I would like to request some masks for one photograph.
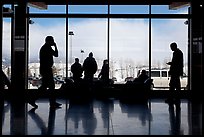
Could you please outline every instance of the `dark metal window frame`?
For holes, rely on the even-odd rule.
[[[149,19],[149,69],[151,72],[151,47],[152,49],[151,40],[152,36],[151,35],[151,27],[152,23],[151,20],[154,19],[191,19],[193,15],[189,14],[151,14],[151,8],[152,4],[145,4],[149,6],[149,13],[147,14],[110,14],[110,6],[112,5],[107,3],[107,7],[108,13],[106,14],[80,14],[76,13],[69,14],[68,9],[68,4],[66,4],[66,10],[64,14],[62,13],[56,14],[58,13],[31,13],[27,14],[27,18],[62,18],[66,19],[66,35],[67,37],[69,32],[68,27],[68,20],[72,18],[104,18],[108,19],[107,41],[107,57],[109,61],[110,47],[109,46],[109,32],[110,34],[109,25],[110,19],[117,19],[121,18],[132,19]],[[12,12],[11,14],[6,14],[2,16],[4,17],[13,17],[13,16]],[[67,61],[66,64],[66,78],[67,76],[68,71]],[[68,39],[66,36],[66,46],[68,47]],[[126,3],[122,3],[127,6],[128,2],[125,4]],[[66,56],[68,56],[68,54],[66,51]],[[151,77],[151,73],[149,73],[150,78]],[[84,4],[87,5],[89,5],[89,3]],[[121,3],[117,5],[121,5],[123,4]],[[158,4],[161,5],[166,5],[164,4]],[[139,5],[141,4],[137,4],[135,5]],[[92,5],[91,3],[90,5]],[[155,3],[154,4],[155,6]]]

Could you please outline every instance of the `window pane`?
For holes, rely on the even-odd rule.
[[[2,69],[5,74],[8,78],[9,79],[11,79],[11,19],[9,18],[3,18],[3,32],[2,36],[3,34],[2,45]],[[8,88],[7,86],[4,88]]]
[[[185,19],[152,19],[152,66],[154,66],[154,68],[163,69],[167,69],[168,71],[170,66],[166,64],[166,63],[171,61],[173,55],[173,51],[171,50],[170,45],[172,42],[176,42],[178,46],[179,49],[183,52],[184,66],[183,70],[187,75],[188,69],[188,26],[183,23],[187,20]],[[186,84],[182,84],[182,88],[186,86],[187,82],[185,82]],[[167,84],[166,86],[168,87],[169,85]]]
[[[162,71],[162,77],[167,77],[167,72],[166,71]]]
[[[151,77],[160,77],[160,71],[151,71]]]
[[[48,4],[47,9],[40,9],[34,6],[30,5],[27,5],[30,7],[29,12],[32,13],[54,13],[52,14],[61,13],[66,13],[66,5],[49,5]]]
[[[148,66],[148,50],[149,52],[148,45],[148,20],[144,19],[111,19],[110,22],[110,61],[111,77],[115,77],[117,78],[117,82],[124,83],[125,78],[130,77],[137,77],[137,71],[141,69],[145,66]]]
[[[68,12],[72,14],[72,13],[79,14],[107,14],[108,12],[108,6],[106,5],[69,5],[68,8]]]
[[[148,14],[149,12],[149,6],[145,5],[111,5],[110,8],[110,13],[113,14]]]
[[[40,49],[45,42],[45,38],[49,35],[53,36],[55,41],[57,45],[59,57],[54,57],[54,70],[53,68],[54,73],[54,77],[58,78],[56,82],[55,88],[58,88],[62,85],[61,80],[63,80],[66,75],[65,68],[65,61],[66,63],[65,56],[65,50],[66,52],[65,43],[66,36],[65,33],[65,19],[53,18],[35,18],[31,20],[35,21],[34,22],[34,24],[29,25],[29,68],[28,73],[29,71],[29,77],[31,77],[35,80],[32,81],[35,82],[30,84],[30,88],[38,88],[40,85],[39,80],[41,77],[39,71],[39,53]]]
[[[72,38],[72,48],[71,50],[69,45],[69,51],[72,51],[71,56],[72,54],[72,59],[73,61],[75,57],[79,58],[79,62],[82,64],[86,57],[88,57],[89,53],[92,52],[95,59],[98,65],[98,70],[95,74],[94,77],[98,77],[98,73],[99,74],[103,64],[103,60],[107,59],[107,19],[99,19],[91,18],[87,19],[81,18],[77,18],[79,19],[69,19],[69,30],[73,31],[74,34]],[[70,37],[69,40],[70,42]]]
[[[176,10],[174,9],[170,9],[169,5],[152,5],[151,8],[151,13],[154,14],[188,14],[188,6],[189,8],[188,4],[183,4],[186,6],[181,7]]]

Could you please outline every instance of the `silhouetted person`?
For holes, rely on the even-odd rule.
[[[173,56],[171,62],[167,62],[168,65],[170,65],[170,69],[169,72],[170,76],[171,76],[169,85],[170,87],[170,91],[178,90],[179,92],[181,89],[180,76],[184,75],[183,74],[183,55],[182,51],[178,48],[177,49],[177,44],[174,42],[170,44],[170,47],[173,52]],[[173,97],[171,96],[173,96],[172,94],[169,98],[169,99],[166,100],[167,102],[171,100],[172,102]]]
[[[135,78],[133,82],[140,83],[144,83],[149,77],[146,72],[146,70],[142,70],[140,75],[136,78]]]
[[[93,82],[94,74],[96,73],[97,69],[98,68],[97,63],[94,57],[93,58],[93,54],[94,53],[90,52],[88,57],[84,60],[83,64],[84,76],[84,80],[85,80],[91,84]]]
[[[73,79],[76,85],[77,84],[81,81],[81,79],[83,71],[82,66],[79,62],[79,59],[77,58],[75,58],[75,63],[71,65],[71,71],[73,74]]]
[[[108,85],[109,83],[109,67],[108,60],[104,60],[103,63],[103,65],[100,74],[99,72],[98,78],[100,78],[100,79],[103,83],[104,85]]]
[[[44,92],[42,91],[47,91],[47,87],[51,93],[50,96],[49,101],[50,99],[50,107],[58,107],[62,104],[56,102],[56,98],[54,94],[55,85],[53,76],[53,72],[52,68],[54,63],[53,56],[56,57],[58,57],[58,51],[55,41],[54,43],[54,38],[51,36],[47,36],[45,39],[45,44],[41,47],[40,52],[40,74],[42,77],[42,84],[39,88],[40,93]],[[39,107],[35,104],[35,100],[31,102],[29,102],[32,106],[36,108]],[[54,46],[53,48],[51,47]]]
[[[183,55],[182,51],[178,48],[177,49],[177,44],[174,42],[170,44],[170,47],[173,52],[173,56],[171,62],[166,63],[171,66],[170,67],[169,73],[171,77],[169,85],[170,86],[170,90],[181,90],[180,76],[184,75],[183,74]]]
[[[69,78],[66,78],[64,83],[61,85],[60,90],[66,91],[70,89],[72,90],[74,87],[74,83],[73,79]]]

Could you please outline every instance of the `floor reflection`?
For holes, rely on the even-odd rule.
[[[102,122],[103,124],[103,128],[106,129],[105,135],[107,135],[114,134],[113,127],[113,125],[112,116],[111,116],[114,110],[114,100],[110,99],[102,99],[104,100],[100,100],[98,103],[98,111],[101,115]]]
[[[69,102],[69,106],[68,110],[65,115],[65,116],[68,121],[71,120],[74,122],[74,128],[73,130],[75,131],[79,129],[79,124],[81,124],[82,128],[82,130],[78,130],[83,132],[79,134],[83,134],[92,135],[96,132],[95,131],[97,123],[97,120],[94,113],[93,112],[93,100],[77,101],[79,100],[70,100]]]
[[[50,107],[49,110],[48,122],[48,126],[46,126],[46,124],[43,120],[39,115],[39,114],[35,112],[36,108],[32,108],[32,109],[28,111],[29,116],[34,120],[37,126],[40,130],[41,131],[41,135],[53,135],[53,133],[55,125],[55,120],[56,110],[60,108],[54,108]]]
[[[143,126],[146,126],[146,123],[152,120],[151,110],[149,109],[148,102],[144,103],[145,104],[140,104],[132,102],[128,103],[130,102],[126,102],[120,101],[120,105],[122,112],[123,113],[127,113],[127,116],[130,117],[138,118],[141,122],[142,127]]]
[[[109,99],[89,99],[85,100],[77,99],[73,99],[69,100],[59,99],[60,103],[62,103],[62,108],[56,109],[49,107],[49,99],[39,99],[39,108],[33,110],[30,105],[26,104],[12,102],[1,100],[0,108],[1,112],[1,127],[0,125],[1,135],[195,135],[202,135],[202,102],[195,103],[187,100],[178,102],[173,104],[168,104],[164,103],[164,100],[151,100],[147,103],[127,102],[123,100]]]
[[[171,103],[167,104],[169,105],[169,118],[171,130],[170,131],[170,135],[183,135],[183,131],[181,129],[181,105],[180,107],[181,103],[179,99],[177,99],[175,103]]]

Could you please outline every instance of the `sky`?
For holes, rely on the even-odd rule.
[[[126,19],[110,19],[110,60],[117,63],[119,65],[126,65],[130,64],[135,66],[148,64],[149,54],[149,20],[144,18],[138,19]],[[73,18],[69,20],[69,30],[74,32],[74,36],[68,36],[69,42],[67,47],[72,50],[72,58],[78,57],[81,63],[88,56],[89,52],[93,52],[94,56],[101,65],[102,61],[107,58],[107,29],[108,19],[81,18],[73,19]],[[151,29],[152,36],[151,41],[152,39],[152,64],[157,65],[165,64],[164,62],[170,61],[172,54],[172,52],[169,46],[171,42],[176,42],[184,54],[184,61],[187,61],[188,27],[184,23],[187,19],[152,19],[152,31]],[[59,52],[59,57],[54,59],[56,61],[65,62],[66,52],[66,46],[65,42],[66,38],[65,33],[65,19],[53,18],[38,19],[33,17],[34,24],[29,24],[29,57],[30,61],[34,59],[38,61],[40,48],[44,43],[46,35],[52,35],[54,38],[57,44]],[[76,6],[69,7],[70,13],[90,13],[94,12],[99,14],[106,13],[108,7],[100,6],[88,6],[86,7]],[[136,12],[141,14],[148,13],[148,6],[116,6],[112,8],[111,13],[132,13]],[[3,29],[3,56],[9,55],[10,51],[10,21],[4,18]],[[178,14],[176,13],[185,14],[186,12],[186,8],[175,11],[169,11],[166,6],[159,7],[155,5],[152,9],[152,13],[160,13],[162,14],[170,12],[173,14]],[[64,12],[64,7],[49,6],[47,11],[45,10],[37,10],[31,7],[30,12],[35,13],[37,12],[60,13]],[[84,53],[79,52],[84,49]],[[68,50],[70,56],[70,50],[69,51]]]

